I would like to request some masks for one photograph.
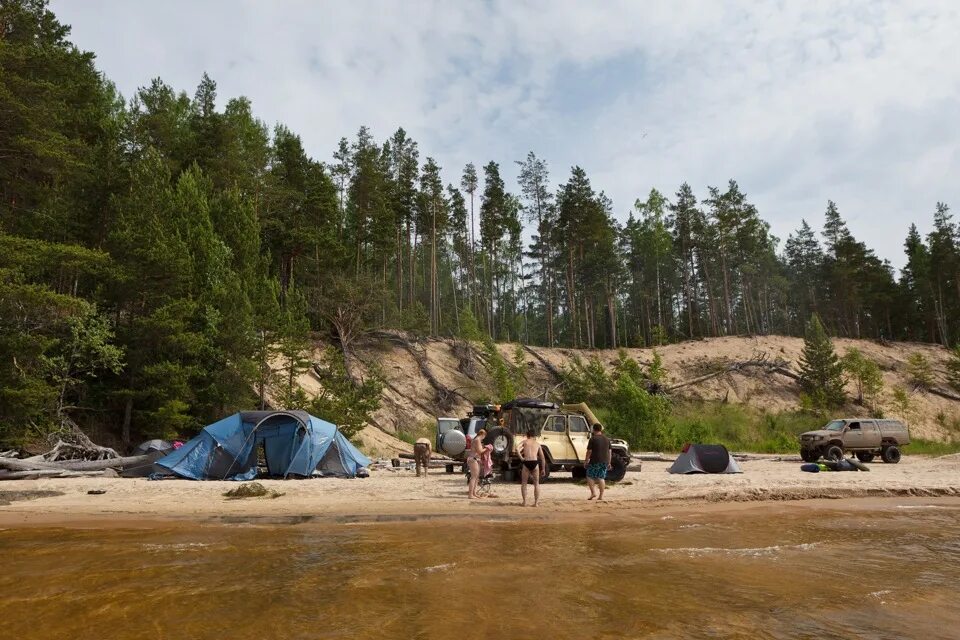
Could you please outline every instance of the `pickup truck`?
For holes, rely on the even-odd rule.
[[[877,454],[886,463],[897,463],[901,459],[901,447],[910,443],[909,433],[905,424],[899,420],[863,418],[835,419],[819,430],[807,432],[800,435],[800,455],[805,462],[816,462],[821,456],[829,460],[842,460],[845,452],[853,452],[861,462],[871,462]]]

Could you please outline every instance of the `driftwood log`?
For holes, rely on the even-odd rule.
[[[446,463],[455,462],[452,458],[438,454],[434,453],[431,457],[431,461],[442,462]],[[405,452],[398,453],[398,458],[414,460],[415,458],[414,454]]]
[[[46,478],[99,477],[103,477],[103,471],[74,471],[63,469],[58,470],[46,469],[33,469],[35,470],[11,471],[0,471],[0,480],[31,479]]]
[[[0,479],[11,479],[31,477],[74,477],[76,473],[90,472],[91,475],[100,475],[103,470],[134,466],[151,462],[154,458],[150,454],[146,455],[88,461],[82,460],[71,460],[55,462],[45,460],[41,457],[37,457],[25,459],[0,458],[0,469],[9,470],[0,474]]]

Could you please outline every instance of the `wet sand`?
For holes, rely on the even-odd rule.
[[[674,475],[666,473],[669,462],[644,462],[642,472],[630,471],[623,482],[610,486],[604,503],[587,502],[588,488],[564,473],[555,474],[542,487],[541,505],[537,509],[521,508],[519,484],[498,482],[494,484],[495,497],[467,501],[465,477],[440,470],[418,479],[411,470],[373,471],[367,479],[262,480],[266,487],[284,494],[278,498],[228,499],[222,495],[238,483],[106,478],[84,478],[7,481],[0,484],[0,527],[41,526],[70,523],[109,527],[111,522],[126,525],[158,519],[238,519],[247,518],[359,520],[400,520],[414,518],[440,518],[484,514],[493,517],[532,517],[616,510],[639,510],[664,507],[674,508],[756,502],[889,497],[960,497],[960,457],[931,458],[907,455],[899,465],[870,464],[871,472],[803,473],[799,463],[757,459],[741,463],[743,475]],[[98,496],[86,493],[92,490],[106,491]]]

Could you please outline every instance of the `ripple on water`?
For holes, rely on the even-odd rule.
[[[659,553],[674,554],[683,554],[694,557],[711,555],[764,558],[776,557],[787,551],[808,551],[820,546],[822,542],[813,542],[790,545],[774,545],[765,547],[743,548],[698,547],[664,548],[651,549]]]

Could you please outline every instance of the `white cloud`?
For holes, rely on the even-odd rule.
[[[960,102],[960,66],[952,62],[960,16],[951,2],[660,2],[326,3],[196,2],[134,3],[117,0],[58,1],[52,6],[64,22],[74,25],[73,41],[98,54],[99,65],[127,96],[155,75],[191,93],[204,70],[218,82],[221,97],[247,94],[260,118],[292,127],[316,157],[328,159],[339,139],[366,123],[381,139],[402,125],[420,142],[422,155],[435,155],[454,183],[464,162],[498,160],[508,180],[515,172],[511,162],[532,149],[551,163],[555,183],[563,180],[571,164],[581,164],[624,217],[634,199],[654,186],[670,194],[685,180],[699,192],[735,177],[783,239],[803,216],[818,226],[827,198],[836,200],[855,234],[897,264],[902,264],[901,242],[911,220],[927,229],[936,200],[959,203],[960,142],[954,121]]]

